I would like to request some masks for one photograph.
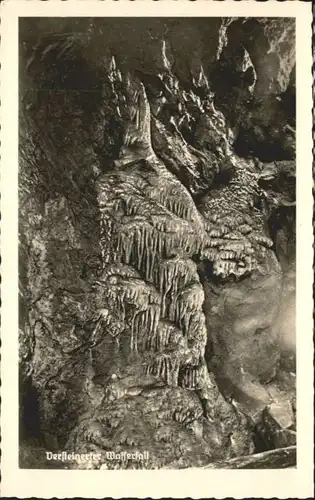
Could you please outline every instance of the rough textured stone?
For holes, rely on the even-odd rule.
[[[293,399],[294,379],[286,377],[286,353],[294,351],[291,338],[294,295],[294,206],[295,196],[293,111],[286,112],[289,98],[278,93],[293,89],[291,66],[295,63],[290,47],[282,45],[275,65],[270,64],[268,49],[287,36],[289,24],[278,25],[265,19],[256,22],[218,19],[140,20],[120,19],[112,23],[96,20],[61,21],[57,26],[35,19],[21,22],[20,163],[20,309],[21,463],[27,466],[27,448],[33,465],[43,449],[59,450],[65,448],[90,451],[147,449],[151,456],[146,468],[199,466],[253,453],[256,445],[252,433],[262,434],[258,424],[264,421],[265,447],[290,445],[295,433],[265,412],[278,400]],[[85,468],[136,467],[135,463],[99,463],[85,463]],[[270,71],[265,80],[261,64],[267,64]],[[261,150],[267,146],[270,158],[262,157]]]
[[[218,54],[218,59],[215,65],[212,79],[216,102],[222,109],[228,121],[235,131],[235,147],[239,154],[249,156],[253,155],[265,161],[294,159],[295,153],[295,133],[294,129],[295,119],[295,27],[293,19],[244,19],[240,18],[226,24],[221,34],[221,49]],[[292,109],[292,114],[288,113],[288,108]]]
[[[273,403],[268,407],[268,411],[269,417],[273,419],[280,427],[286,429],[292,426],[294,420],[292,407],[289,401],[287,401],[280,403]]]
[[[262,419],[260,429],[261,438],[264,440],[266,447],[277,448],[290,446],[296,444],[296,432],[292,428],[294,425],[294,417],[292,407],[289,401],[283,401],[281,402],[273,403],[265,408],[262,414]]]
[[[290,447],[281,448],[251,455],[237,458],[222,462],[213,463],[203,468],[212,469],[269,469],[292,468],[296,468],[296,446],[288,446]]]

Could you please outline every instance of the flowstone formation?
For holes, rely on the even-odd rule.
[[[294,220],[295,186],[294,149],[284,148],[284,157],[265,160],[257,154],[239,154],[243,131],[236,123],[228,99],[216,89],[224,67],[224,85],[239,86],[232,74],[247,74],[250,66],[257,74],[251,84],[252,106],[261,99],[263,84],[258,83],[263,60],[270,70],[270,43],[288,31],[287,21],[274,25],[274,20],[145,20],[117,20],[115,30],[104,20],[72,20],[73,25],[23,21],[21,28],[20,203],[20,363],[21,467],[49,467],[44,449],[101,453],[98,461],[66,463],[71,468],[176,468],[203,466],[295,444],[294,352],[291,322],[283,319],[294,301]],[[269,92],[274,100],[293,83],[294,50],[286,45],[276,51],[282,70],[272,77],[282,84]],[[105,460],[105,451],[150,452],[147,461]],[[283,140],[266,133],[255,145],[281,150]],[[239,35],[239,54],[228,53],[233,31],[248,37],[247,49]],[[292,136],[292,108],[272,118],[282,130],[286,119]],[[186,52],[193,39],[193,51]]]

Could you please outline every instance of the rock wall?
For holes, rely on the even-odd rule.
[[[289,19],[118,19],[110,22],[102,19],[20,20],[20,351],[21,467],[47,467],[42,450],[117,451],[147,450],[151,456],[146,464],[97,462],[71,465],[75,468],[185,467],[198,466],[294,444],[294,360],[295,192],[294,23]]]

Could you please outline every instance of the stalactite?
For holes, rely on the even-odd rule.
[[[175,184],[173,180],[169,178],[166,178],[164,183],[153,189],[147,190],[147,194],[150,198],[155,200],[162,204],[172,213],[181,218],[189,221],[193,221],[201,218],[194,206],[193,201],[190,196],[185,190],[182,185]]]
[[[139,223],[135,221],[121,228],[118,235],[117,252],[124,263],[128,264],[132,263],[138,269],[143,271],[147,280],[151,281],[153,277],[153,272],[157,256],[164,252],[167,256],[173,254],[175,249],[180,249],[190,255],[199,253],[203,244],[202,237],[197,234],[191,233],[191,229],[187,223],[171,220],[166,220],[160,216],[159,217],[152,215],[151,220],[152,225],[148,222],[142,221]],[[132,262],[132,255],[136,261]]]
[[[261,245],[266,246],[264,247],[271,248],[273,245],[273,243],[271,239],[267,237],[260,233],[253,232],[252,234],[251,232],[250,238],[252,239]]]
[[[155,340],[152,344],[153,349],[159,352],[163,352],[169,343],[170,333],[169,329],[163,328],[159,328],[156,333]]]
[[[171,320],[175,320],[175,309],[177,297],[177,293],[179,289],[185,287],[189,282],[197,280],[197,269],[195,264],[189,259],[184,259],[180,257],[174,257],[176,258],[166,260],[160,263],[158,267],[156,268],[154,278],[156,284],[161,294],[161,311],[162,317],[165,315],[169,315]]]
[[[238,229],[241,233],[245,235],[251,232],[252,231],[252,227],[247,224],[243,224],[239,226]]]
[[[193,312],[201,310],[204,299],[204,291],[201,285],[197,283],[191,285],[179,293],[176,310],[176,321],[180,323],[184,315],[188,312]]]
[[[152,306],[144,311],[140,312],[135,312],[132,318],[131,325],[131,342],[130,347],[132,352],[138,352],[139,342],[140,337],[142,336],[142,346],[145,341],[146,337],[150,337],[156,329],[156,324],[151,320],[150,322],[150,313]]]
[[[159,322],[156,335],[156,339],[152,344],[152,350],[164,350],[172,346],[173,349],[176,345],[177,350],[185,344],[183,334],[181,330],[168,320],[161,319]]]
[[[166,300],[167,296],[171,289],[176,284],[173,282],[174,272],[174,268],[167,266],[167,262],[162,262],[158,268],[157,267],[157,272],[158,276],[156,280],[158,284],[161,295],[161,310],[162,318],[166,313]]]
[[[136,312],[133,317],[133,319],[131,325],[131,340],[132,338],[131,347],[131,351],[136,353],[138,352],[139,340],[140,336],[144,334],[145,331],[148,326],[147,317],[147,310],[143,312]]]
[[[214,238],[208,238],[206,243],[205,246],[216,247],[220,247],[218,246],[222,245],[226,244],[226,241],[223,239],[217,238],[212,237]]]
[[[233,251],[229,250],[221,250],[218,255],[218,259],[228,260],[232,260],[235,256],[235,253]]]
[[[102,274],[102,278],[105,282],[109,280],[111,276],[112,277],[115,276],[120,278],[121,279],[128,278],[132,279],[133,278],[140,279],[140,276],[138,272],[132,267],[128,265],[125,265],[121,263],[111,263],[110,265],[106,266],[106,268]]]
[[[209,230],[209,233],[208,233],[211,238],[219,238],[224,235],[229,233],[229,229],[225,226],[222,225],[218,227],[214,227]]]
[[[200,377],[198,366],[188,366],[186,367],[185,367],[180,375],[180,385],[185,388],[190,389],[196,389],[196,388],[198,384],[199,375]]]
[[[178,386],[178,378],[180,366],[180,363],[176,356],[169,354],[164,354],[162,355],[158,355],[154,360],[152,366],[148,370],[149,373],[151,373],[155,376],[162,379],[167,385],[174,386]]]
[[[133,316],[131,321],[130,336],[130,351],[133,352],[136,350],[135,347],[135,345],[137,345],[136,331],[135,324],[135,316]]]

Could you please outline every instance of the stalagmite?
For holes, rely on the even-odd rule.
[[[137,109],[137,111],[135,117],[135,126],[137,131],[141,128],[141,124],[143,127],[143,123],[141,121],[141,110]]]
[[[125,133],[124,140],[124,146],[127,148],[129,145],[131,137],[130,133],[131,132],[127,129]]]
[[[110,71],[115,71],[116,69],[116,61],[114,56],[111,57],[111,58],[109,67]]]
[[[131,332],[130,345],[130,349],[132,353],[134,350],[134,337],[135,333],[134,329],[135,331],[134,324],[134,318],[133,316],[131,323],[130,334]]]
[[[117,79],[119,82],[122,82],[122,75],[120,70],[119,69],[116,71]]]

